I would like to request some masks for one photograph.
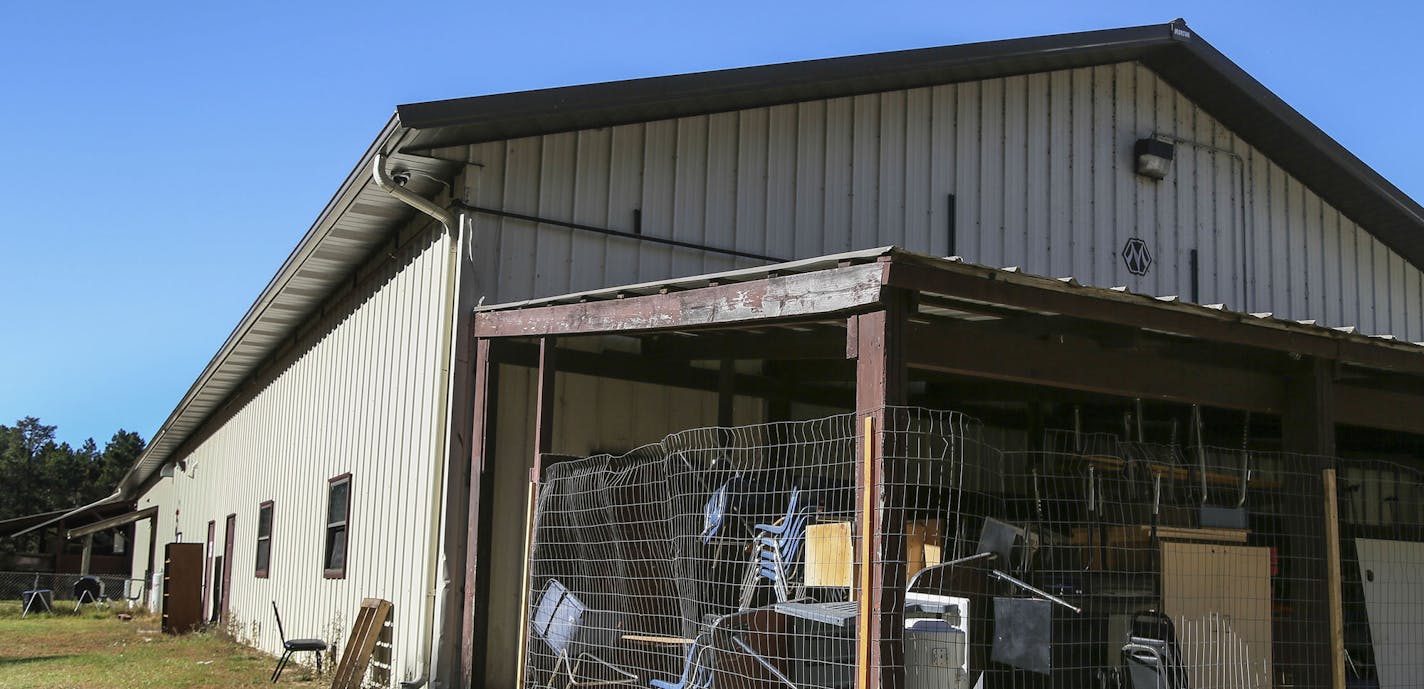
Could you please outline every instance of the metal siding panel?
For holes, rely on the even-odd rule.
[[[277,600],[291,624],[336,642],[345,637],[345,626],[362,594],[389,597],[397,606],[393,683],[410,678],[420,665],[425,580],[428,575],[428,537],[435,458],[430,430],[438,424],[433,387],[438,369],[437,336],[443,297],[445,239],[441,239],[411,260],[285,370],[190,455],[188,472],[170,481],[174,488],[170,503],[182,506],[179,525],[190,538],[204,531],[206,522],[237,513],[230,607],[243,639],[271,653],[280,649],[267,600]],[[350,569],[346,580],[322,580],[320,563],[327,477],[348,469],[354,471]],[[256,579],[252,574],[256,506],[268,498],[276,502],[270,579]]]
[[[1073,274],[1074,187],[1073,170],[1075,163],[1075,145],[1073,111],[1073,71],[1060,71],[1049,74],[1046,94],[1047,142],[1045,152],[1048,157],[1048,184],[1045,214],[1047,255],[1045,269],[1048,276],[1065,277]]]
[[[851,218],[849,250],[874,247],[876,243],[879,218],[879,197],[880,130],[879,121],[880,100],[878,95],[858,96],[853,99],[850,208]]]
[[[610,227],[632,231],[634,209],[641,209],[643,202],[643,162],[644,158],[643,143],[644,125],[628,125],[613,128],[610,139],[609,174],[607,205],[607,222]],[[628,239],[608,238],[603,269],[603,284],[615,284],[627,277],[638,273],[638,259],[643,242]],[[643,223],[647,222],[647,217],[643,215]]]
[[[542,154],[540,159],[538,208],[534,215],[553,219],[566,220],[572,215],[574,191],[573,186],[576,154],[577,133],[562,133],[543,137]],[[572,230],[555,226],[537,227],[535,262],[535,287],[538,297],[572,292]]]
[[[867,237],[863,243],[858,242],[857,249],[889,244],[907,246],[905,227],[906,213],[905,203],[907,154],[906,147],[906,92],[894,91],[880,94],[878,106],[878,158],[876,164],[878,174],[876,196],[878,204],[875,223],[867,230]]]
[[[794,105],[774,106],[769,110],[765,201],[766,213],[763,227],[765,234],[762,250],[766,255],[790,258],[797,256],[796,247],[799,189],[797,183],[799,133],[798,124],[798,107]]]
[[[1009,196],[1004,173],[1004,96],[1005,86],[1003,80],[991,80],[980,83],[979,122],[980,140],[975,144],[980,147],[978,196],[979,228],[978,256],[974,261],[997,267],[1004,266],[1003,246],[1004,222],[1004,204]]]
[[[500,247],[499,278],[496,299],[502,302],[520,297],[515,295],[534,295],[537,291],[535,264],[537,225],[523,221],[504,219],[500,221]],[[537,214],[538,208],[540,171],[539,167],[543,138],[534,138],[507,141],[505,156],[506,166],[503,201],[500,208],[526,214]]]
[[[934,253],[931,219],[934,215],[934,208],[943,206],[931,200],[942,197],[934,191],[931,162],[933,155],[933,93],[931,89],[922,88],[907,92],[905,99],[903,155],[904,162],[901,174],[901,183],[904,189],[902,205],[904,230],[902,236],[905,248],[924,253]]]
[[[700,116],[677,120],[677,129],[672,226],[670,235],[675,239],[691,242],[701,242],[705,234],[708,170],[708,117]],[[671,275],[689,275],[702,273],[704,267],[700,256],[688,251],[672,250]]]
[[[709,246],[742,248],[743,237],[736,225],[737,215],[739,120],[738,112],[709,115],[706,150],[707,166],[703,229],[695,241]],[[693,256],[700,254],[699,271],[705,273],[732,269],[739,266],[734,259],[722,254],[688,251]]]
[[[1049,172],[1052,161],[1048,136],[1048,76],[1044,73],[1011,80],[1006,90],[1006,176],[1020,180],[1015,184],[1006,183],[1006,192],[1017,187],[1019,198],[1006,200],[1005,260],[1035,274],[1050,273],[1048,259],[1051,252],[1048,213]]]
[[[819,238],[813,237],[812,242],[817,248],[817,256],[850,249],[852,238],[852,163],[854,104],[851,98],[838,98],[826,102],[826,116],[824,140],[824,204],[822,219],[822,233]]]
[[[576,171],[573,181],[573,205],[571,217],[574,222],[601,227],[612,226],[613,209],[609,206],[610,194],[612,131],[606,128],[579,132],[577,136]],[[584,232],[572,232],[571,237],[571,292],[600,288],[606,284],[604,267],[607,260],[607,248],[611,238]]]
[[[1136,108],[1135,71],[1131,65],[1114,65],[1113,70],[1113,143],[1105,153],[1110,157],[1116,204],[1113,226],[1115,230],[1108,245],[1104,249],[1112,252],[1112,285],[1126,285],[1136,290],[1140,288],[1135,277],[1126,271],[1117,253],[1129,237],[1137,236],[1139,229],[1137,190],[1138,180],[1131,170],[1119,164],[1119,153],[1124,145],[1130,145],[1136,139]]]
[[[935,86],[932,90],[932,112],[930,170],[930,211],[928,252],[941,256],[950,254],[950,232],[952,228],[960,228],[962,215],[958,215],[958,203],[955,207],[957,217],[951,217],[949,195],[954,194],[957,202],[959,195],[956,164],[957,158],[957,105],[956,101],[957,85]]]
[[[1304,239],[1305,307],[1300,318],[1313,318],[1323,321],[1326,293],[1331,286],[1326,277],[1323,255],[1325,231],[1320,198],[1306,191],[1304,195],[1303,221]]]
[[[644,157],[642,183],[642,211],[643,232],[648,235],[670,237],[676,221],[677,156],[678,123],[675,119],[646,123],[644,134]],[[671,274],[673,255],[670,247],[640,243],[639,250],[638,279],[657,279]]]
[[[1097,208],[1096,200],[1098,185],[1094,184],[1095,135],[1098,124],[1094,115],[1095,105],[1094,91],[1095,81],[1093,69],[1081,69],[1072,71],[1070,100],[1071,158],[1069,173],[1071,190],[1071,224],[1068,231],[1069,251],[1069,267],[1060,277],[1081,275],[1080,280],[1091,280],[1094,273],[1093,250]]]
[[[1178,293],[1186,300],[1193,297],[1191,288],[1193,277],[1189,253],[1196,249],[1198,258],[1195,278],[1199,289],[1196,299],[1199,303],[1213,303],[1216,290],[1215,272],[1217,251],[1217,228],[1213,222],[1216,197],[1213,188],[1216,177],[1211,151],[1190,145],[1177,151],[1171,182],[1173,189],[1171,203],[1175,211],[1174,246],[1181,268],[1176,281]],[[1198,129],[1195,108],[1178,92],[1168,91],[1174,112],[1173,129],[1179,137],[1210,143],[1211,133],[1205,134]]]
[[[736,146],[736,171],[734,178],[735,245],[744,250],[766,252],[768,231],[769,155],[770,108],[761,108],[742,112],[738,126]],[[736,267],[748,267],[759,264],[759,262],[742,260]]]
[[[1091,124],[1093,128],[1092,171],[1094,221],[1092,225],[1091,243],[1092,269],[1079,278],[1087,283],[1102,286],[1112,286],[1124,284],[1118,280],[1116,262],[1118,203],[1119,190],[1116,182],[1117,170],[1114,154],[1117,140],[1115,91],[1116,71],[1112,66],[1093,67],[1093,108]]]
[[[1148,216],[1155,239],[1154,262],[1147,277],[1155,295],[1190,296],[1190,284],[1187,278],[1190,247],[1184,246],[1183,225],[1179,225],[1179,210],[1177,204],[1177,188],[1182,179],[1175,171],[1163,182],[1143,184],[1148,191]],[[1144,129],[1150,133],[1169,130],[1176,126],[1176,92],[1144,67],[1138,70],[1139,83],[1151,84],[1151,89],[1139,95],[1139,99],[1150,99],[1150,107]]]
[[[955,146],[957,166],[955,170],[957,218],[957,232],[956,253],[971,262],[982,262],[981,240],[985,232],[982,215],[980,211],[981,188],[984,182],[980,161],[984,154],[982,149],[981,110],[982,82],[971,82],[956,85],[956,119]]]
[[[798,104],[796,138],[797,154],[795,191],[796,201],[793,259],[821,255],[822,243],[830,230],[824,217],[830,202],[827,192],[827,136],[828,126],[827,105],[825,101]]]

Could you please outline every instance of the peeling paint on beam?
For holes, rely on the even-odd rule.
[[[476,312],[473,337],[481,338],[521,337],[688,329],[751,322],[760,323],[845,313],[873,306],[879,302],[885,266],[879,262],[807,273],[774,277],[751,282],[722,285],[656,295],[509,311]]]

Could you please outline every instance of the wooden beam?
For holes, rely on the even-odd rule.
[[[854,352],[856,359],[856,408],[872,431],[858,437],[858,444],[868,466],[858,474],[857,495],[864,514],[859,522],[862,543],[867,544],[860,557],[860,567],[868,569],[869,598],[861,598],[862,637],[868,655],[860,667],[864,689],[898,689],[903,686],[904,672],[902,640],[904,623],[904,593],[906,574],[906,547],[901,489],[904,477],[898,475],[897,464],[885,462],[891,445],[892,411],[886,407],[905,404],[909,382],[905,354],[905,321],[911,309],[911,295],[898,290],[885,295],[884,309],[856,316],[854,325],[846,330],[857,338],[854,345],[847,344],[847,353]]]
[[[1324,489],[1324,501],[1326,553],[1328,572],[1327,587],[1330,633],[1331,685],[1333,689],[1345,689],[1345,655],[1343,626],[1342,575],[1338,512],[1338,497],[1335,468],[1322,471],[1322,481]]]
[[[475,313],[474,337],[517,337],[680,330],[754,322],[763,323],[839,314],[873,307],[879,302],[884,264],[873,263],[640,297]]]
[[[493,514],[493,469],[491,463],[495,453],[495,434],[498,410],[498,365],[492,360],[492,341],[485,339],[475,340],[473,364],[474,386],[471,414],[469,481],[465,578],[461,638],[461,668],[463,687],[485,687],[485,659],[489,604],[490,554]]]
[[[886,286],[921,290],[975,304],[987,304],[1096,321],[1308,356],[1349,362],[1378,369],[1424,375],[1424,352],[1414,347],[1355,340],[1334,331],[1311,332],[1232,312],[1214,312],[1191,306],[1153,302],[1136,295],[1118,295],[1063,285],[1052,280],[1014,275],[983,267],[955,265],[931,265],[901,258],[888,264]]]
[[[1424,435],[1424,394],[1414,394],[1349,385],[1337,384],[1335,388],[1335,417],[1337,424],[1396,431]]]
[[[1335,432],[1335,405],[1334,362],[1322,359],[1306,359],[1297,370],[1287,377],[1286,394],[1286,406],[1282,415],[1282,448],[1288,452],[1328,457],[1334,456],[1336,451]]]
[[[784,329],[755,333],[712,333],[693,336],[660,336],[644,340],[642,351],[645,355],[666,359],[697,360],[715,360],[726,358],[741,360],[771,360],[784,361],[814,359],[839,359],[844,357],[845,333],[838,328],[817,328],[807,331],[795,331]]]
[[[1286,407],[1281,416],[1281,443],[1284,451],[1302,454],[1293,471],[1286,473],[1282,513],[1296,516],[1297,524],[1289,533],[1279,561],[1288,596],[1295,608],[1294,617],[1299,623],[1283,627],[1282,647],[1287,654],[1286,664],[1295,666],[1302,677],[1328,678],[1332,670],[1329,594],[1326,590],[1330,572],[1327,517],[1320,509],[1322,499],[1328,499],[1320,480],[1322,470],[1329,468],[1336,450],[1334,403],[1334,362],[1307,357],[1287,379]]]
[[[906,339],[906,359],[910,367],[959,375],[1062,388],[1132,398],[1149,399],[1279,414],[1283,407],[1284,388],[1278,377],[1252,371],[1169,359],[1152,352],[1105,349],[1092,342],[1060,338],[1046,340],[952,323],[912,324]]]

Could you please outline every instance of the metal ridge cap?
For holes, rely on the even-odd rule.
[[[887,70],[919,73],[1030,57],[1115,48],[1146,48],[1173,45],[1169,23],[1015,38],[823,58],[554,87],[403,104],[396,109],[403,126],[417,131],[479,123],[486,107],[500,106],[507,117],[580,109],[578,101],[583,99],[583,108],[593,111],[615,105],[626,108],[629,97],[640,97],[648,108],[682,101],[812,84],[832,84],[882,75]]]

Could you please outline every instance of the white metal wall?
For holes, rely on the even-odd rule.
[[[1424,341],[1424,282],[1413,268],[1140,64],[1122,64],[779,106],[496,142],[440,152],[479,164],[479,205],[631,231],[634,209],[642,209],[642,232],[793,259],[888,244],[937,255],[950,253],[949,194],[955,198],[956,252],[969,261],[1146,292],[1190,298],[1189,254],[1199,251],[1199,302],[1333,325],[1358,325],[1364,332]],[[755,263],[566,230],[484,218],[484,243],[475,247],[485,273],[499,276],[485,292],[487,303],[723,269]],[[1132,142],[1155,132],[1183,140],[1169,178],[1157,183],[1133,174]],[[1119,252],[1134,235],[1146,240],[1155,260],[1145,277],[1129,274]]]
[[[237,514],[230,601],[240,638],[270,653],[282,651],[270,603],[279,604],[288,635],[344,644],[362,597],[384,598],[393,602],[392,683],[415,679],[423,666],[424,608],[432,555],[429,550],[438,445],[439,328],[443,307],[447,237],[441,236],[426,246],[186,458],[188,469],[158,483],[141,501],[163,503],[158,558],[161,567],[162,544],[172,540],[174,509],[184,542],[204,542],[208,520],[217,521],[216,552],[222,553],[225,515]],[[322,577],[328,478],[352,472],[346,578],[329,580]],[[264,500],[275,501],[269,578],[254,577],[257,510]],[[135,548],[139,561],[147,551]]]

